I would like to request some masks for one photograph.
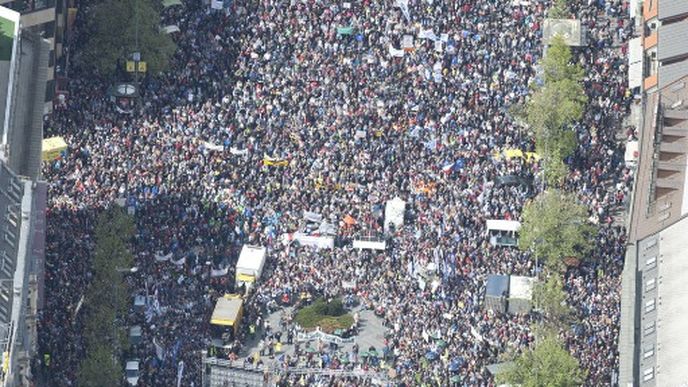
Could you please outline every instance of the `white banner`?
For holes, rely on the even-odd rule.
[[[155,260],[158,262],[162,262],[170,260],[172,258],[173,254],[171,252],[167,255],[155,254]]]
[[[180,266],[184,264],[186,260],[186,257],[183,257],[176,261],[170,261],[173,263],[178,266]]]
[[[326,235],[336,235],[336,226],[330,223],[324,222],[322,223],[321,223],[318,229],[318,233]]]
[[[240,149],[233,147],[230,148],[230,153],[234,155],[243,156],[247,155],[248,153],[248,149]]]
[[[320,223],[323,219],[322,215],[317,213],[308,211],[304,211],[304,220],[316,223]]]
[[[410,22],[410,16],[408,6],[408,0],[397,0],[396,5],[396,6],[400,8],[403,14],[407,21],[408,22]]]
[[[228,274],[229,268],[230,267],[227,267],[223,269],[212,269],[211,272],[211,277],[218,277],[223,276]]]
[[[177,387],[180,387],[182,381],[184,369],[184,364],[183,360],[179,360],[181,361],[178,364],[177,383]]]
[[[163,360],[165,352],[162,346],[158,344],[155,338],[154,337],[153,342],[155,348],[156,356],[157,356],[159,360]]]
[[[221,10],[223,7],[223,0],[211,0],[211,7],[212,9]]]
[[[402,50],[397,49],[390,45],[389,50],[389,54],[393,57],[403,57],[405,54],[406,53]]]
[[[216,145],[212,143],[208,142],[204,142],[204,144],[205,148],[211,151],[223,151],[224,149],[224,147],[220,145]]]
[[[438,38],[432,30],[421,30],[419,34],[418,35],[418,39],[427,39],[431,40],[436,41]]]
[[[297,333],[297,341],[301,342],[308,341],[319,340],[336,343],[340,345],[344,343],[351,343],[355,341],[353,337],[345,339],[338,336],[333,335],[325,333],[319,330],[310,332],[301,332]]]

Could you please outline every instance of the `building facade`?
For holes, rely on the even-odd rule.
[[[45,219],[47,188],[45,183],[40,180],[41,152],[43,123],[51,42],[33,28],[24,28],[24,15],[0,5],[0,356],[2,360],[0,368],[0,385],[5,386],[29,386],[32,380],[30,365],[36,350],[36,321],[38,302],[41,298],[43,276]]]
[[[638,35],[629,45],[629,86],[634,92],[637,100],[635,123],[638,140],[638,161],[635,173],[635,183],[628,226],[629,238],[622,282],[621,322],[619,343],[620,361],[620,386],[688,386],[688,369],[682,363],[688,359],[688,348],[683,321],[688,317],[688,287],[683,279],[688,273],[688,46],[688,0],[643,0],[633,3],[632,14],[635,18]]]

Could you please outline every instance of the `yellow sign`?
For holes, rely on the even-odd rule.
[[[147,62],[143,61],[138,62],[132,61],[127,61],[126,64],[126,71],[129,72],[136,72],[136,71],[145,73],[146,71],[147,73]]]

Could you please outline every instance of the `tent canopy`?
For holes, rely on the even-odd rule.
[[[488,231],[496,230],[497,231],[511,231],[515,232],[519,231],[521,227],[521,223],[517,221],[503,220],[487,219],[486,224]]]
[[[512,275],[509,279],[509,298],[515,299],[519,299],[532,300],[532,296],[535,280],[533,277],[517,276]]]

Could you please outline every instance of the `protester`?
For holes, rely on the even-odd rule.
[[[50,183],[47,243],[46,306],[39,325],[41,351],[51,354],[50,374],[54,386],[74,385],[85,347],[80,335],[84,322],[76,307],[90,280],[89,264],[96,214],[122,197],[135,214],[137,233],[132,245],[138,271],[125,277],[133,292],[153,300],[143,313],[132,310],[125,322],[143,326],[143,340],[130,354],[142,360],[141,386],[175,386],[180,360],[184,365],[182,386],[201,385],[200,351],[208,348],[210,315],[218,295],[234,292],[234,269],[242,244],[262,245],[268,248],[268,268],[249,296],[237,349],[283,299],[295,300],[302,291],[328,296],[347,296],[381,315],[387,330],[384,362],[364,361],[348,353],[349,362],[331,358],[325,348],[283,362],[330,368],[396,369],[397,381],[407,385],[432,384],[490,385],[494,382],[486,367],[505,351],[523,349],[533,341],[530,315],[495,314],[484,310],[483,297],[487,274],[533,275],[533,258],[515,248],[493,247],[486,236],[485,219],[517,219],[528,196],[540,187],[538,162],[493,155],[509,147],[533,152],[533,138],[509,115],[510,107],[524,102],[536,75],[535,65],[542,56],[541,27],[548,2],[411,0],[406,12],[389,1],[233,1],[229,12],[212,10],[197,0],[163,11],[164,24],[178,24],[177,52],[167,73],[147,79],[139,113],[119,115],[105,94],[109,83],[81,67],[70,69],[69,98],[46,123],[47,135],[62,135],[70,146],[64,157],[45,166],[44,175]],[[571,170],[565,185],[590,209],[591,220],[601,225],[593,256],[567,272],[565,286],[580,322],[561,335],[588,373],[586,386],[609,385],[618,366],[619,284],[626,236],[613,217],[627,199],[633,176],[623,165],[623,151],[614,138],[628,109],[623,53],[616,49],[631,33],[627,2],[574,0],[570,8],[588,31],[588,47],[573,50],[586,73],[585,86],[590,102],[583,120],[576,125],[579,146],[567,162]],[[330,250],[283,243],[282,235],[304,229],[303,211],[316,212],[337,227],[337,246]],[[408,202],[404,227],[383,234],[383,203],[397,196]],[[385,252],[353,250],[350,241],[357,236],[388,238]],[[495,187],[495,177],[515,174],[535,181],[533,187]],[[87,33],[80,12],[69,49],[76,53]],[[326,377],[291,375],[280,383],[313,383]],[[414,52],[403,52],[404,34],[416,38]],[[277,344],[277,337],[257,328],[269,348]],[[280,340],[293,337],[292,324],[286,324]],[[418,39],[420,30],[432,30],[435,39]],[[279,165],[265,166],[265,155]],[[253,357],[236,361],[255,364]],[[354,377],[340,382],[356,385]]]

